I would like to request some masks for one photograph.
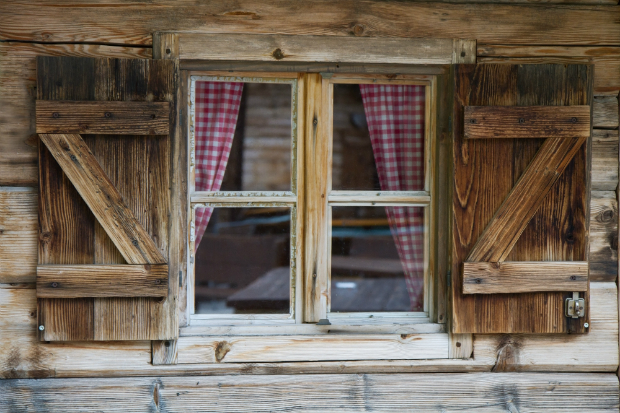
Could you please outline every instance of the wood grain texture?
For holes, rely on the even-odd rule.
[[[359,335],[337,334],[331,335],[239,336],[203,337],[199,336],[183,337],[178,338],[178,364],[213,363],[316,361],[336,361],[368,359],[383,360],[439,359],[448,357],[448,334],[435,334]]]
[[[40,139],[48,148],[71,182],[127,262],[131,264],[164,264],[166,260],[149,235],[126,205],[121,195],[109,179],[80,135],[72,134],[40,134]],[[47,195],[53,199],[54,194]]]
[[[618,107],[618,96],[594,96],[593,113],[593,124],[594,128],[609,129],[618,129],[619,124],[618,119],[619,108]]]
[[[152,366],[151,361],[151,343],[146,341],[61,343],[43,343],[37,340],[36,298],[34,289],[0,289],[0,331],[12,337],[5,346],[0,347],[0,378],[87,377],[157,375],[161,376],[190,375],[255,374],[367,373],[458,372],[490,371],[497,364],[498,352],[505,345],[510,345],[518,351],[519,356],[512,359],[511,368],[515,370],[579,372],[616,372],[618,365],[618,314],[615,304],[617,300],[617,286],[613,283],[592,283],[591,327],[588,335],[559,335],[555,334],[539,335],[526,334],[516,335],[474,335],[474,358],[463,360],[440,359],[429,360],[359,361],[268,363],[240,363],[184,364],[173,366]],[[222,327],[219,335],[228,335]]]
[[[166,297],[168,293],[168,265],[46,265],[37,267],[37,282],[36,289],[38,298],[70,298],[103,297]]]
[[[590,235],[590,252],[589,256],[590,272],[590,277],[591,281],[599,281],[614,282],[618,274],[618,207],[616,197],[616,192],[594,192],[591,202]]]
[[[73,133],[131,135],[169,135],[169,102],[132,102],[62,101],[36,100],[36,132],[42,134]]]
[[[586,138],[590,137],[590,106],[540,106],[518,107],[496,106],[466,106],[464,117],[464,139],[485,139],[502,138],[506,139],[525,138],[539,139],[544,138],[573,138],[577,137]]]
[[[463,262],[463,294],[493,294],[524,293],[546,291],[587,291],[588,277],[588,262],[571,261],[567,262]]]
[[[37,213],[37,193],[35,188],[12,188],[2,187],[0,191],[0,283],[26,283],[33,282],[36,271],[38,226]]]
[[[614,130],[608,130],[594,129],[592,140],[592,191],[615,191],[618,185],[618,158],[616,155],[618,152],[618,129]]]
[[[550,138],[545,140],[536,154],[482,233],[468,256],[467,261],[473,262],[477,261],[500,262],[505,260],[534,215],[543,203],[548,193],[585,142],[587,138]]]
[[[585,332],[582,324],[587,318],[578,319],[579,325],[574,325],[564,317],[564,299],[571,294],[545,292],[528,294],[466,295],[462,294],[462,277],[459,266],[466,260],[477,240],[528,166],[543,142],[533,139],[463,140],[463,106],[489,106],[590,105],[592,101],[592,73],[590,67],[570,65],[502,65],[486,64],[477,66],[461,65],[456,68],[455,99],[455,140],[453,148],[455,171],[453,206],[454,215],[452,277],[453,309],[453,332],[489,333],[493,332],[520,333],[544,333]],[[505,261],[586,261],[588,248],[587,231],[588,222],[587,145],[582,146],[557,181],[525,228]]]
[[[46,42],[88,42],[130,45],[150,45],[152,33],[158,31],[175,31],[221,33],[268,33],[346,36],[478,39],[480,43],[521,45],[527,44],[584,45],[620,45],[614,6],[535,4],[465,4],[406,2],[341,1],[315,0],[299,5],[282,0],[260,1],[244,0],[233,3],[180,1],[163,0],[150,7],[132,3],[101,2],[94,7],[84,7],[77,3],[64,2],[61,7],[54,7],[43,1],[12,0],[2,3],[0,13],[10,17],[0,25],[0,38]]]
[[[235,34],[180,33],[179,38],[180,48],[179,59],[228,60],[287,62],[291,61],[369,63],[420,64],[449,64],[457,62],[456,46],[458,46],[458,60],[466,58],[468,54],[475,59],[475,41],[463,41],[457,44],[450,38],[441,39],[437,38],[417,39],[352,37],[319,36],[263,35]],[[203,44],[210,44],[210,48],[205,48]]]
[[[83,135],[84,141],[141,226],[145,229],[166,259],[168,251],[169,169],[169,142],[165,136],[145,136]],[[173,97],[170,91],[174,89],[173,62],[132,59],[102,59],[38,57],[37,98],[42,100],[119,101],[170,101]],[[161,299],[143,298],[109,298],[79,299],[86,305],[93,308],[94,316],[84,328],[91,332],[88,340],[136,340],[173,338],[177,332],[175,321],[163,313]],[[73,236],[69,230],[76,220],[64,221],[54,220],[55,226],[45,245],[49,259],[38,264],[127,264],[98,223],[48,152],[48,156],[58,169],[53,176],[60,176],[65,185],[74,192],[61,198],[70,205],[76,202],[86,208],[86,220],[78,220],[80,231]],[[74,324],[81,325],[79,320],[69,319],[64,325],[57,323],[45,330],[43,339],[50,340],[67,335],[62,330]],[[64,247],[72,240],[84,239],[83,234],[91,234],[92,239],[79,245],[84,250],[82,263],[66,257],[74,246]],[[53,304],[50,309],[46,314],[52,315]],[[46,324],[43,318],[40,324]]]
[[[226,412],[323,411],[359,412],[368,411],[400,412],[407,411],[425,412],[472,411],[485,413],[496,412],[610,412],[618,410],[618,380],[614,374],[511,373],[475,374],[404,374],[386,375],[376,374],[339,374],[250,376],[186,377],[103,378],[87,380],[74,379],[58,380],[5,380],[0,383],[0,407],[26,411],[86,411],[134,412],[157,411],[167,412],[192,411]]]
[[[617,99],[617,95],[620,88],[620,79],[617,75],[620,71],[620,46],[610,46],[598,42],[588,46],[581,45],[575,46],[568,46],[545,44],[513,45],[485,44],[479,42],[477,51],[479,63],[499,63],[522,64],[545,63],[572,64],[594,64],[596,73],[594,81],[594,89],[596,94],[608,94]]]

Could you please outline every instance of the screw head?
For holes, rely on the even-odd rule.
[[[104,115],[106,118],[111,118],[112,116],[113,115],[109,112],[105,112]]]
[[[56,288],[58,287],[58,283],[56,282],[52,282],[51,285],[52,288]]]
[[[579,120],[575,117],[572,117],[571,119],[571,123],[575,123]]]
[[[584,323],[584,327],[587,328],[589,328],[589,323]]]
[[[473,124],[475,124],[477,122],[476,119],[472,119],[474,118],[470,119],[470,123]]]
[[[520,124],[521,124],[525,123],[525,119],[523,118],[519,118],[519,120],[518,120]]]
[[[41,325],[37,328],[41,331],[45,330],[44,329],[44,326],[42,325]]]
[[[54,112],[52,115],[53,118],[59,118],[59,116],[60,116],[58,112]]]

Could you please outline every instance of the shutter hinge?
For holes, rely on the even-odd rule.
[[[566,317],[577,318],[584,317],[585,313],[585,298],[579,298],[579,292],[573,292],[573,297],[565,299],[565,313]]]

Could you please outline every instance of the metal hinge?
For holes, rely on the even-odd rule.
[[[584,317],[585,313],[585,298],[579,298],[579,292],[573,292],[573,297],[565,299],[565,313],[566,317],[577,318]]]

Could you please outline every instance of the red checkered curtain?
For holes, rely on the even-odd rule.
[[[195,191],[216,191],[220,190],[232,145],[243,89],[243,83],[233,82],[219,82],[197,81],[195,85],[195,114],[194,121],[195,143]],[[197,208],[196,212],[194,241],[197,250],[214,208]]]
[[[361,92],[381,188],[385,191],[419,191],[424,189],[424,165],[425,87],[412,85],[360,85]],[[385,207],[389,224],[403,268],[412,311],[423,311],[424,278],[424,212],[422,207]]]

